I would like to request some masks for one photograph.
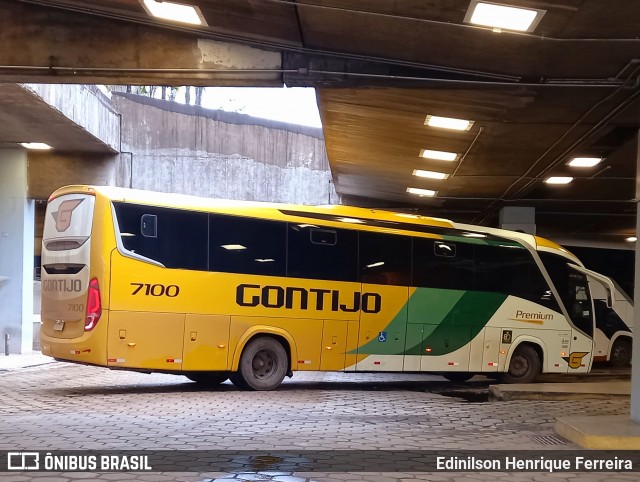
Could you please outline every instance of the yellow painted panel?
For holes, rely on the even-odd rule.
[[[183,339],[185,315],[180,313],[124,312],[111,311],[109,320],[108,337],[108,365],[112,366],[172,370],[180,370],[181,366],[183,350]]]
[[[184,337],[184,353],[182,366],[183,370],[197,370],[226,371],[228,364],[230,317],[222,315],[208,315],[186,314]]]
[[[320,369],[331,371],[343,370],[345,367],[345,352],[347,341],[348,325],[349,321],[331,320],[325,320],[323,328],[321,359]]]

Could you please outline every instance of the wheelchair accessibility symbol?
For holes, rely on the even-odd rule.
[[[379,332],[378,339],[379,342],[386,342],[387,338],[387,333],[383,331],[384,332]]]

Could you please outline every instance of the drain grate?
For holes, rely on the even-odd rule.
[[[531,438],[536,442],[543,445],[565,445],[566,441],[559,437],[552,435],[532,435]]]

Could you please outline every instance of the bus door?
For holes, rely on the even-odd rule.
[[[591,293],[594,303],[595,331],[594,339],[595,343],[594,356],[603,360],[608,358],[611,343],[618,335],[630,336],[633,325],[634,309],[633,302],[619,286],[611,279],[599,273],[574,265],[569,265],[575,270],[587,276]]]
[[[585,269],[569,263],[568,282],[566,286],[567,292],[563,298],[564,303],[572,322],[570,350],[564,358],[567,362],[569,368],[568,373],[585,373],[589,371],[593,362],[594,348],[595,317],[593,311],[593,305],[590,293],[588,278]]]

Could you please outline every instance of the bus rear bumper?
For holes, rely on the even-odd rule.
[[[103,366],[107,366],[106,339],[106,333],[101,332],[106,330],[106,319],[103,328],[99,325],[89,332],[84,332],[80,337],[74,338],[63,338],[55,337],[45,334],[41,329],[40,338],[40,343],[42,354],[56,359]]]

